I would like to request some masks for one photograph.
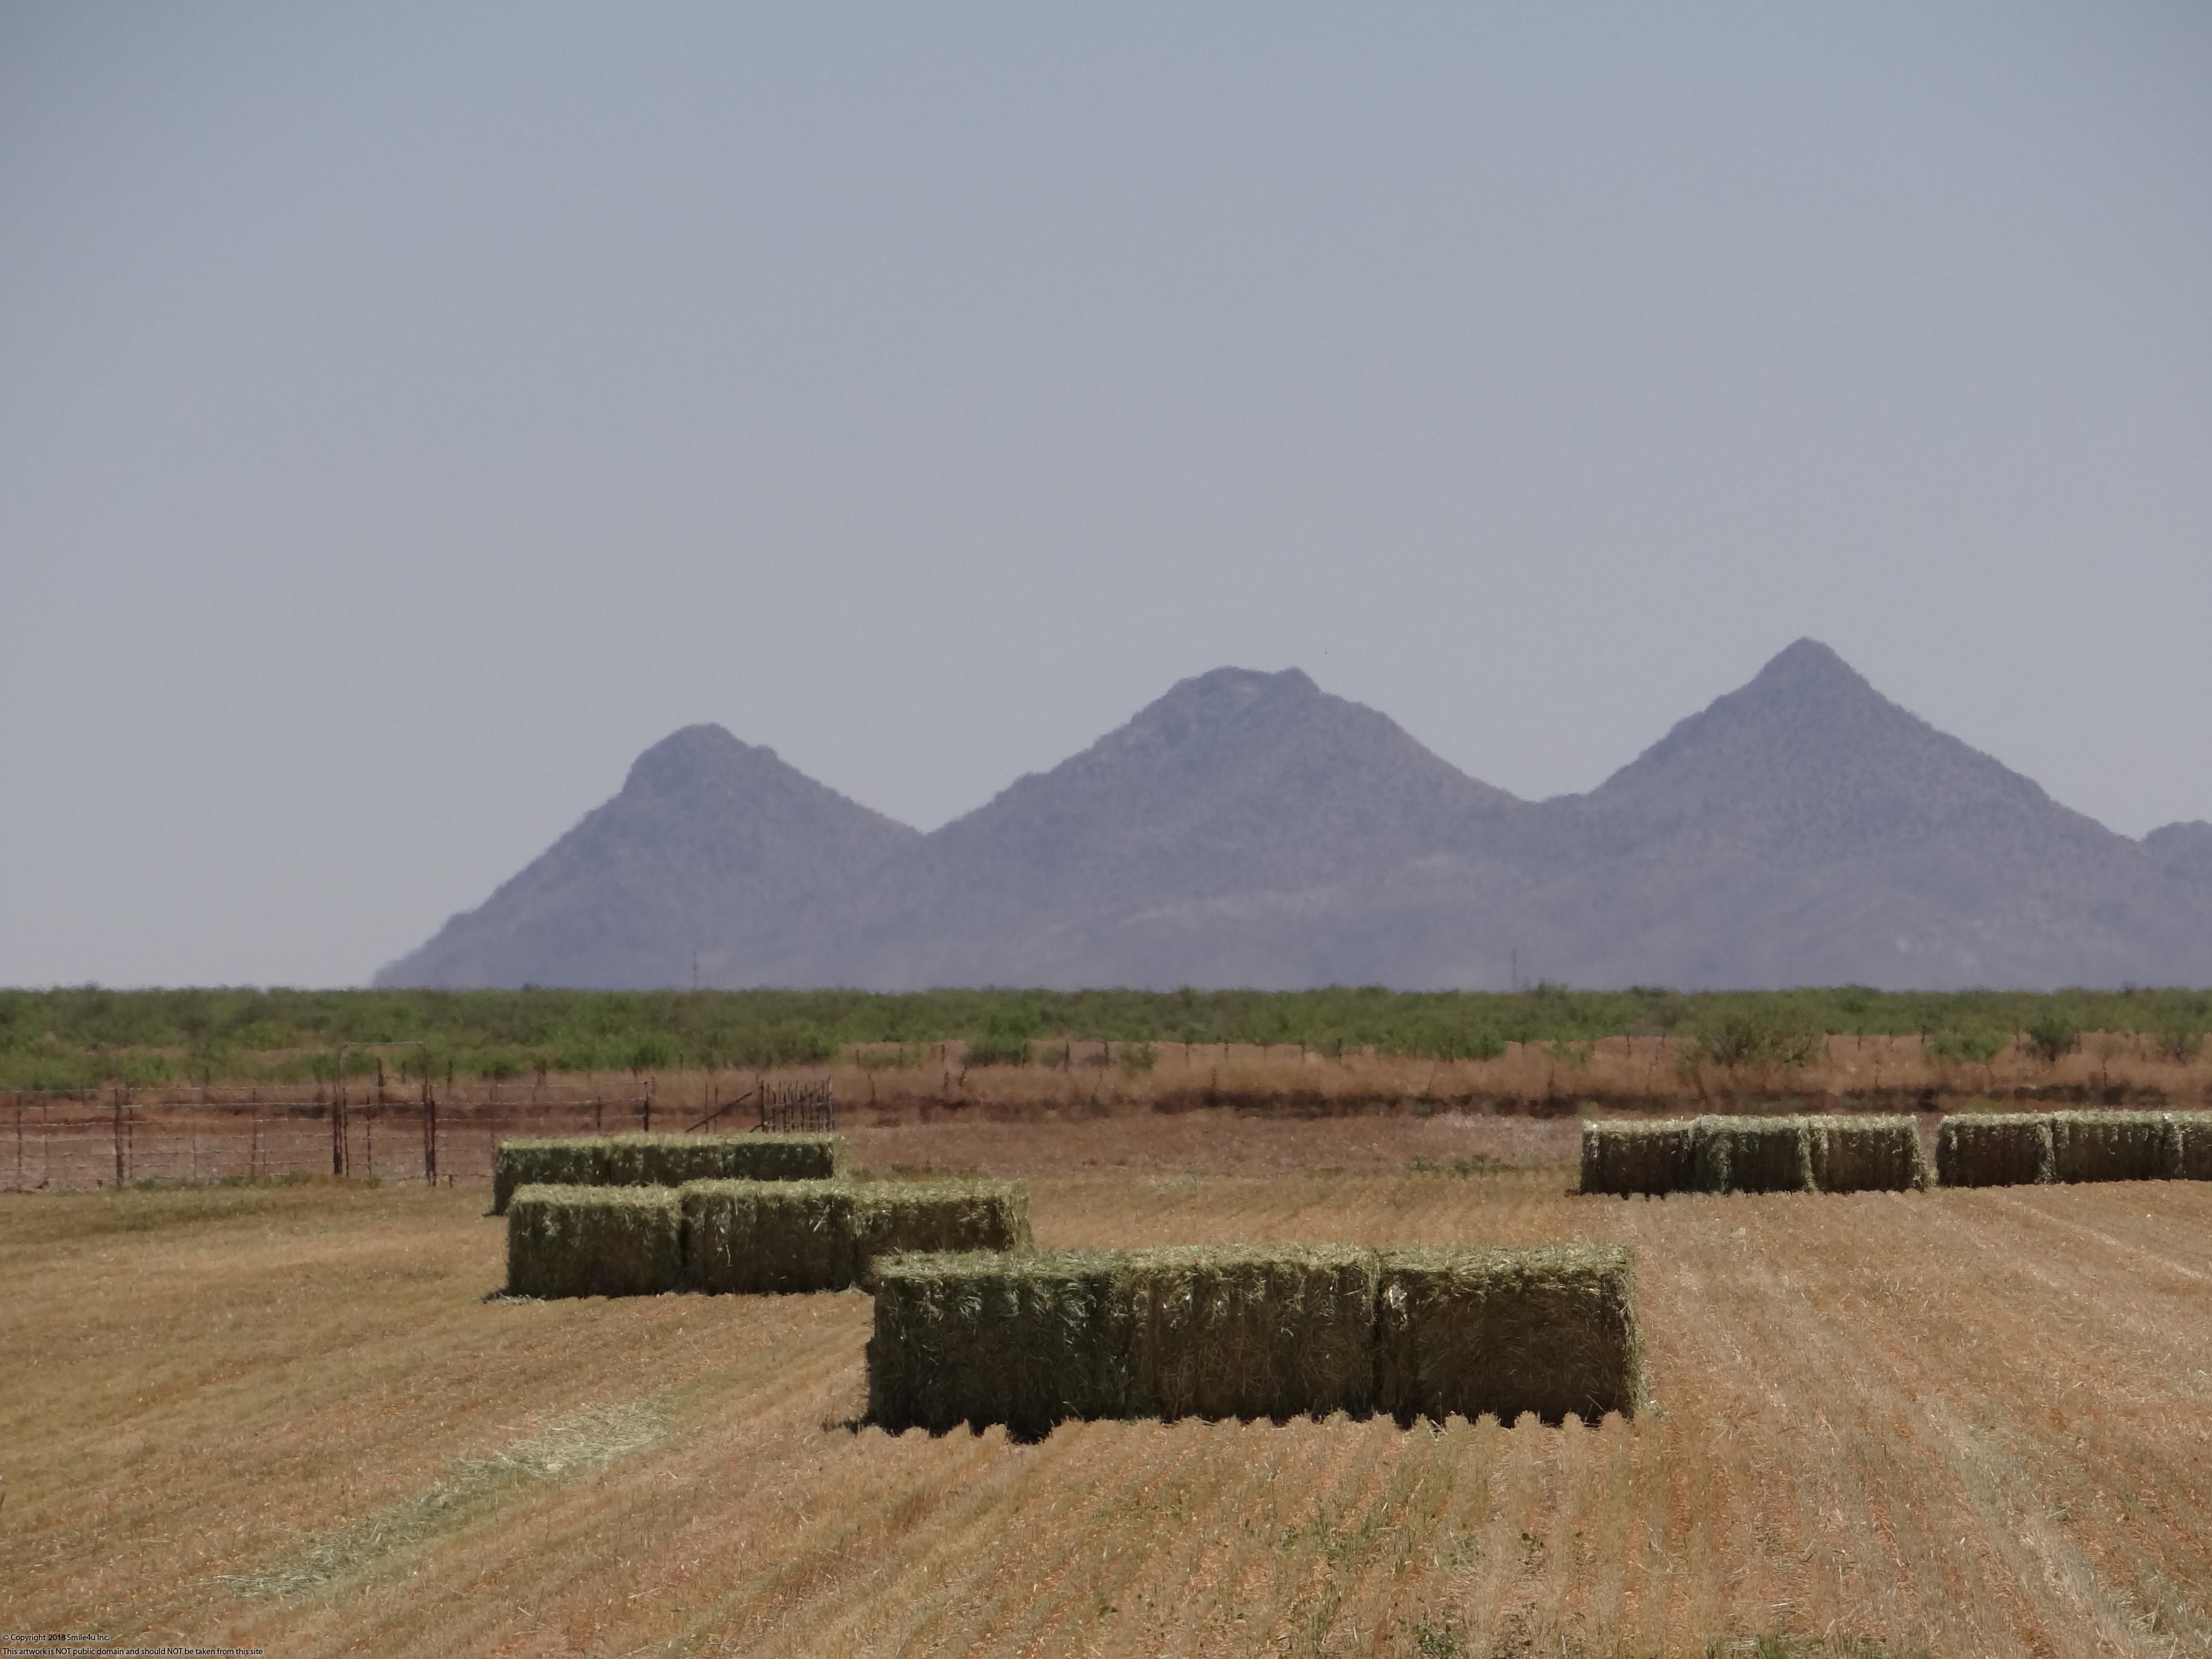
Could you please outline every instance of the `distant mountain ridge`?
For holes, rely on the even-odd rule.
[[[1890,702],[1825,645],[1802,639],[1588,793],[1530,803],[1460,774],[1380,713],[1324,692],[1302,672],[1221,669],[1186,680],[1079,754],[926,836],[863,808],[715,726],[690,726],[645,751],[619,793],[492,896],[376,977],[378,984],[656,986],[700,983],[917,988],[937,984],[1504,988],[1513,969],[1588,986],[1665,982],[1686,988],[1860,982],[1889,988],[2212,982],[2212,824],[2173,824],[2136,843],[2051,800],[2038,785]]]

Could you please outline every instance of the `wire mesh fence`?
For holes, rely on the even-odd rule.
[[[151,1182],[198,1182],[319,1176],[395,1182],[489,1182],[497,1141],[507,1135],[607,1133],[653,1127],[651,1095],[514,1102],[371,1101],[272,1099],[240,1101],[143,1100],[117,1091],[109,1095],[0,1094],[0,1191],[72,1191]]]
[[[202,1090],[191,1097],[143,1097],[125,1085],[101,1091],[0,1092],[0,1192],[78,1191],[153,1182],[200,1182],[319,1176],[397,1182],[489,1182],[497,1142],[510,1135],[599,1134],[653,1130],[720,1133],[759,1129],[836,1129],[836,1102],[829,1082],[761,1080],[725,1103],[710,1090],[703,1117],[656,1105],[654,1080],[647,1076],[638,1092],[549,1095],[540,1088],[519,1099],[441,1099],[428,1086],[415,1098],[395,1098],[381,1088],[366,1100],[325,1090],[319,1098],[237,1097]]]

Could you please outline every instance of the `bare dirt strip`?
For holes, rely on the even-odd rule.
[[[133,1644],[262,1645],[272,1654],[1704,1654],[1711,1639],[1778,1631],[1957,1655],[2212,1655],[2212,1184],[2153,1183],[1906,1194],[1577,1200],[1565,1167],[1485,1166],[1420,1121],[1379,1120],[1334,1146],[1316,1126],[1194,1118],[1109,1124],[1071,1144],[1024,1125],[902,1127],[855,1135],[860,1162],[1030,1174],[1038,1242],[1054,1246],[1273,1239],[1381,1243],[1615,1238],[1637,1245],[1657,1407],[1631,1425],[1133,1422],[1062,1426],[1039,1444],[858,1428],[870,1304],[863,1294],[501,1304],[503,1235],[479,1191],[337,1182],[0,1200],[0,1627],[101,1632]]]

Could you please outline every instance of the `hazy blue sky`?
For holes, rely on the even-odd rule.
[[[1588,787],[1801,634],[1825,638],[1890,695],[2126,833],[2212,811],[2212,6],[2175,3],[1298,8],[14,4],[0,9],[0,695],[11,751],[0,789],[0,982],[356,982],[488,891],[616,787],[635,752],[681,723],[714,720],[877,809],[927,828],[1094,739],[1181,677],[1216,665],[1301,666],[1483,779],[1532,797]]]

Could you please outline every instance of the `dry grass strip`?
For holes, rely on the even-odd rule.
[[[836,1179],[846,1174],[849,1159],[844,1138],[831,1134],[757,1133],[713,1136],[674,1133],[509,1139],[501,1142],[495,1154],[493,1214],[503,1214],[515,1189],[528,1184],[637,1186],[678,1186],[696,1180],[789,1181]]]

